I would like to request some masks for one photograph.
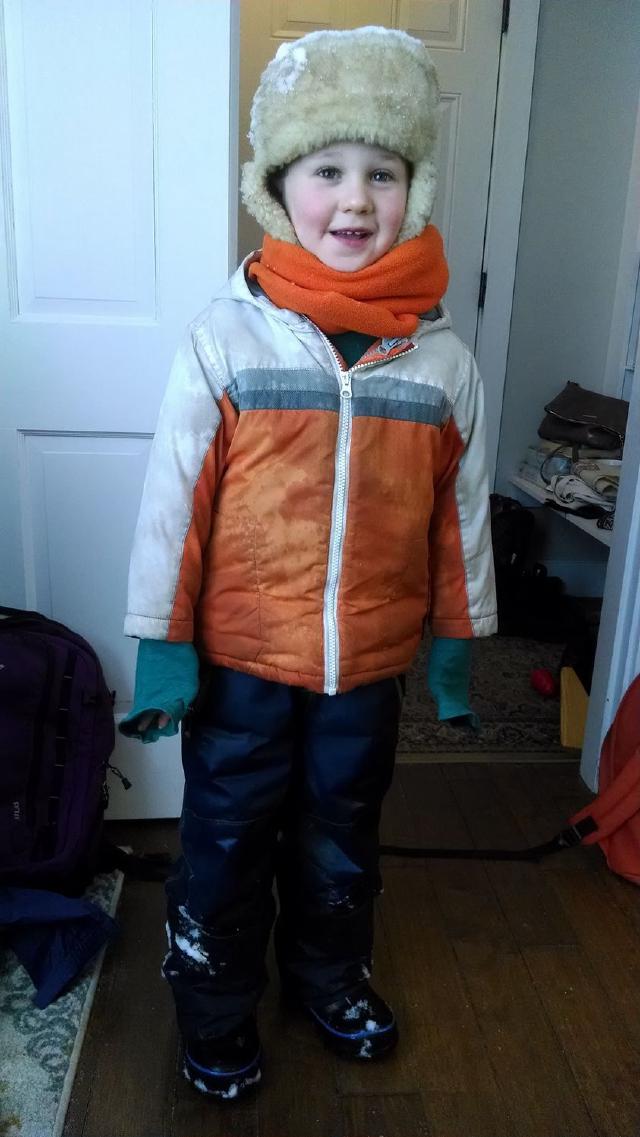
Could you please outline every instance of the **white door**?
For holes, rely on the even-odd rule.
[[[230,137],[230,94],[237,82],[230,69],[234,0],[64,0],[5,0],[0,6],[0,154],[3,192],[0,271],[0,595],[3,603],[37,609],[84,633],[99,653],[120,717],[131,705],[136,643],[123,637],[128,559],[149,447],[172,357],[186,323],[204,307],[230,270],[230,246],[235,257],[235,127]],[[120,739],[112,762],[126,770],[134,786],[127,797],[114,779],[112,816],[176,816],[181,802],[181,773],[176,739],[149,748]]]
[[[292,40],[311,31],[329,27],[348,28],[375,23],[404,30],[422,40],[432,56],[440,78],[442,118],[438,160],[439,186],[432,220],[443,236],[452,277],[445,301],[450,310],[457,335],[473,349],[476,338],[501,43],[504,0],[423,0],[419,3],[397,0],[305,0],[304,5],[287,0],[241,0],[240,162],[251,157],[247,135],[251,98],[261,71],[283,41]],[[502,375],[483,375],[488,421],[499,422],[502,403]],[[242,207],[240,214],[239,243],[242,256],[260,244],[262,232]]]

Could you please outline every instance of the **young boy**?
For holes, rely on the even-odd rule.
[[[367,1059],[387,1053],[398,1041],[394,1013],[370,985],[374,897],[380,888],[377,859],[379,811],[392,774],[404,678],[428,621],[434,636],[429,677],[443,719],[471,716],[466,699],[470,639],[496,631],[481,388],[473,357],[454,335],[441,301],[449,279],[440,236],[428,222],[434,200],[438,97],[436,73],[424,45],[398,30],[363,28],[315,33],[281,47],[263,75],[253,103],[251,130],[254,158],[243,170],[243,200],[266,231],[263,249],[251,255],[188,331],[174,364],[152,449],[131,562],[127,634],[140,638],[134,709],[120,728],[148,742],[183,725],[184,801],[181,825],[183,857],[167,887],[169,951],[163,970],[172,987],[185,1048],[185,1074],[199,1090],[218,1098],[234,1098],[261,1079],[261,1052],[254,1013],[266,980],[263,960],[275,912],[272,887],[276,875],[279,904],[274,943],[284,993],[308,1011],[327,1045],[344,1056]]]

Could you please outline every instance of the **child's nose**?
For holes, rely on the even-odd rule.
[[[368,183],[364,178],[356,177],[347,181],[343,186],[343,192],[341,205],[345,211],[368,212],[371,207],[371,196]]]

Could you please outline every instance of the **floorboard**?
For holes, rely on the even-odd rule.
[[[540,882],[533,867],[492,862],[444,860],[428,862],[427,867],[455,961],[479,1028],[485,1064],[490,1068],[504,1107],[503,1125],[507,1131],[525,1137],[554,1133],[589,1137],[596,1133],[570,1066],[561,1051],[538,994],[531,984],[529,973],[501,900],[495,878],[505,873],[520,872],[520,886],[526,896],[527,879],[521,871],[531,869],[536,889]],[[441,767],[442,797],[449,793],[465,822],[475,847],[521,847],[522,837],[512,813],[502,809],[491,790],[486,767]],[[426,842],[426,828],[417,809],[419,772],[404,770],[402,779],[419,838]],[[468,1130],[472,1132],[473,1118],[466,1118]]]
[[[343,1100],[343,1110],[345,1121],[345,1137],[360,1137],[364,1134],[384,1133],[390,1137],[430,1137],[431,1133],[425,1114],[421,1095],[416,1093],[404,1095],[387,1095],[381,1094],[345,1096]]]
[[[180,1074],[180,1050],[170,997],[159,971],[165,949],[163,887],[127,881],[118,913],[122,934],[107,952],[62,1137],[316,1137],[637,1137],[640,1132],[640,890],[610,872],[598,847],[578,847],[549,858],[540,864],[452,859],[413,861],[397,856],[382,857],[384,888],[376,913],[375,983],[396,1009],[401,1035],[399,1051],[379,1064],[344,1063],[323,1048],[309,1021],[281,1004],[272,955],[269,962],[272,979],[259,1011],[265,1058],[264,1083],[255,1098],[224,1107],[211,1104],[185,1083]],[[384,808],[383,842],[466,848],[521,847],[550,839],[590,797],[573,762],[400,762]],[[178,850],[176,822],[111,824],[112,838],[142,851]]]

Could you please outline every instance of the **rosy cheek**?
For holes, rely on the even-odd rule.
[[[393,215],[392,224],[396,226],[399,231],[406,211],[406,198],[398,202]]]
[[[326,216],[327,212],[326,202],[323,201],[322,195],[312,191],[305,197],[304,208],[304,214],[309,223],[314,224],[321,223]]]

